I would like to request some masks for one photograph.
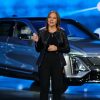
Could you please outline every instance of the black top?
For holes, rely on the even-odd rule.
[[[46,32],[46,28],[43,28],[39,30],[39,34],[38,34],[40,38],[39,40],[35,45],[36,51],[39,52],[40,52],[40,54],[37,61],[38,66],[42,66],[41,65],[46,56],[48,56],[49,53],[50,56],[54,56],[52,58],[56,55],[58,55],[55,57],[59,58],[59,61],[62,67],[66,65],[66,62],[64,58],[63,53],[67,53],[71,50],[70,49],[67,37],[65,31],[62,29],[60,29],[60,30],[53,33],[53,35],[54,36],[50,35],[52,36],[49,35],[52,34],[52,33],[49,33],[45,34]],[[45,49],[47,49],[49,44],[53,44],[57,46],[57,51],[56,52],[52,54],[47,52],[47,50]]]
[[[44,63],[51,65],[53,64],[56,65],[56,63],[59,63],[60,66],[59,57],[57,51],[48,51],[47,49],[46,54],[43,61],[44,61]],[[50,32],[47,34],[50,34],[50,36],[47,43],[49,47],[49,45],[54,45],[58,47],[58,42],[55,36],[55,33],[57,32],[51,33]],[[48,50],[48,47],[47,48]]]
[[[54,32],[55,33],[50,33],[49,31],[50,36],[48,40],[48,46],[51,45],[59,46],[58,45],[58,43],[56,38],[54,34],[56,33]]]

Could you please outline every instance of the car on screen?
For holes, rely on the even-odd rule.
[[[0,18],[0,75],[4,75],[5,76],[19,78],[31,80],[33,80],[36,82],[33,82],[30,88],[31,90],[34,86],[34,83],[39,86],[38,66],[36,64],[37,59],[39,55],[39,54],[35,49],[34,43],[32,40],[32,36],[34,32],[37,33],[39,29],[45,26],[45,22],[46,18],[41,18],[35,17],[37,18]],[[61,19],[61,24],[60,26],[65,29],[69,42],[71,50],[69,54],[63,54],[65,58],[67,64],[68,65],[64,66],[64,73],[63,78],[64,76],[64,82],[63,87],[64,85],[63,93],[67,88],[68,86],[73,85],[81,85],[87,82],[100,82],[100,40],[98,36],[93,33],[85,27],[80,23],[72,19]]]

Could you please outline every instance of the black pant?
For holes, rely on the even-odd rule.
[[[57,54],[52,54],[48,55],[48,57],[44,60],[43,64],[39,67],[40,81],[40,100],[48,100],[48,96],[50,83],[50,76],[52,81],[52,86],[53,100],[61,100],[61,93],[63,81],[62,70],[62,68],[60,64],[59,58]]]

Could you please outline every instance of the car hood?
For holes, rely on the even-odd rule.
[[[87,55],[96,55],[94,56],[100,55],[100,40],[70,40],[69,43],[70,41],[71,52],[73,52],[74,54],[75,51],[86,54]]]

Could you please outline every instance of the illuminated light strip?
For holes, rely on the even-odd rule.
[[[72,12],[66,14],[69,15],[70,15],[83,12],[91,10],[99,9],[97,7],[93,7],[91,8],[90,8],[79,10]]]
[[[93,10],[98,9],[96,10],[100,11],[100,2],[98,2],[96,7],[93,7],[85,9],[79,10],[72,12],[67,13],[66,15],[70,15],[83,12],[91,10]],[[64,14],[63,16],[65,16]]]
[[[100,12],[100,1],[97,5],[97,8]]]

